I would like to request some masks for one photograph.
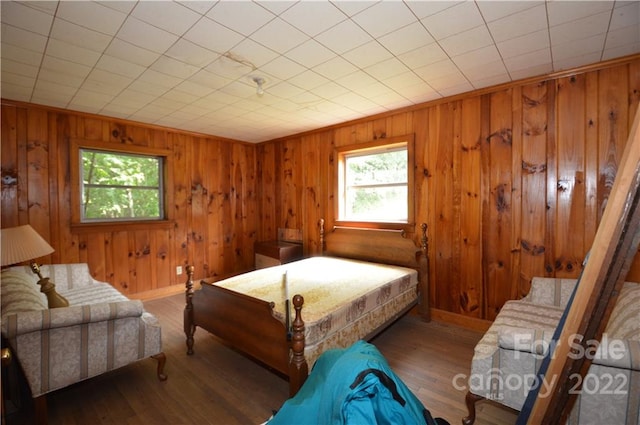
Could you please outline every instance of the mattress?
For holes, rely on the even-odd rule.
[[[330,348],[343,348],[364,337],[385,323],[394,318],[417,300],[418,275],[415,269],[334,257],[312,257],[287,264],[257,270],[220,281],[215,284],[274,304],[274,316],[285,322],[285,299],[300,293],[304,298],[302,317],[305,323],[305,356],[311,367],[318,355]],[[294,315],[292,306],[292,320]]]

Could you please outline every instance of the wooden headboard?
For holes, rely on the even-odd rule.
[[[405,232],[400,230],[391,230],[344,227],[337,226],[329,231],[324,230],[324,222],[322,218],[319,223],[320,227],[320,242],[323,255],[343,257],[375,262],[391,264],[414,268],[420,268],[420,258],[423,254],[427,258],[428,242],[426,233],[427,225],[423,223],[421,227],[421,246],[417,247],[413,240],[406,237]]]
[[[336,226],[326,233],[324,226],[324,222],[322,218],[319,222],[320,232],[320,243],[322,255],[339,257],[395,265],[412,268],[418,271],[420,291],[418,310],[424,320],[430,320],[429,301],[429,273],[427,226],[424,222],[420,227],[421,231],[420,246],[418,247],[412,239],[406,237],[404,231],[345,227]]]

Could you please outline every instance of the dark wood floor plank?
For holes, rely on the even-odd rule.
[[[198,328],[195,336],[195,354],[187,357],[182,319],[184,303],[184,295],[175,295],[145,302],[145,308],[158,317],[163,328],[163,344],[167,359],[166,373],[170,376],[166,382],[158,381],[155,372],[156,362],[150,359],[133,364],[55,392],[48,395],[49,421],[50,425],[122,425],[261,424],[288,398],[288,384],[283,378],[259,364],[224,345],[215,337]],[[452,381],[457,374],[468,374],[475,344],[482,337],[481,333],[438,322],[425,323],[415,316],[404,316],[372,341],[388,360],[391,366],[434,416],[442,417],[457,425],[466,414],[464,400],[465,392],[455,389]],[[513,425],[516,417],[512,411],[491,403],[478,403],[478,425]],[[29,399],[23,402],[23,408],[7,416],[7,425],[29,424],[31,421]]]

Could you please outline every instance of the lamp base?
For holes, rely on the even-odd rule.
[[[52,283],[48,277],[39,279],[38,283],[41,287],[41,292],[45,294],[47,298],[49,308],[55,308],[68,307],[69,303],[67,299],[62,296],[55,291],[55,284]]]

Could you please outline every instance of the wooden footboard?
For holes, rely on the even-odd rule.
[[[304,300],[302,296],[296,295],[293,299],[295,314],[291,332],[287,332],[285,325],[273,315],[274,304],[220,287],[203,281],[201,289],[193,291],[193,266],[187,266],[186,305],[184,312],[184,328],[187,339],[187,354],[193,354],[194,333],[197,326],[215,335],[233,347],[289,377],[291,395],[295,394],[305,381],[308,373],[308,368],[304,355],[304,323],[301,316],[301,311]]]

